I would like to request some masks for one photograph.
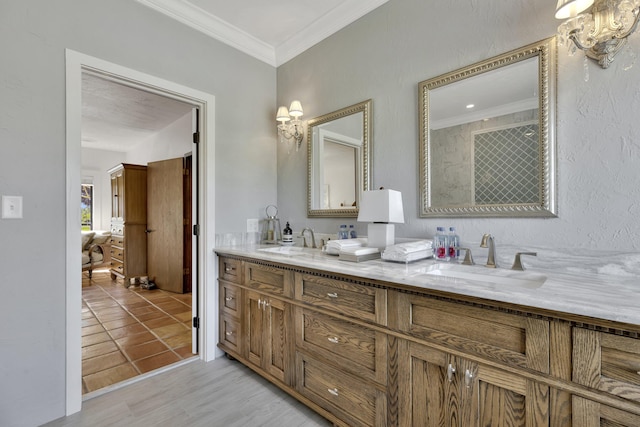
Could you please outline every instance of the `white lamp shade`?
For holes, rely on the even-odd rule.
[[[594,4],[594,0],[558,0],[556,10],[555,17],[558,19],[562,19],[571,18],[576,16],[587,9]]]
[[[278,109],[276,119],[278,121],[285,122],[290,120],[289,113],[286,107],[281,105]]]
[[[303,109],[301,103],[297,100],[293,100],[291,104],[289,109],[289,113],[292,117],[296,118],[302,116],[303,114]]]
[[[381,190],[364,191],[362,195],[362,199],[360,203],[359,210],[358,221],[361,222],[400,223],[404,223],[404,218],[401,192],[393,190],[383,189]]]

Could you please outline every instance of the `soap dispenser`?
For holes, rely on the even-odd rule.
[[[283,245],[293,245],[293,232],[290,226],[289,222],[286,222],[286,225],[283,231],[282,241]]]

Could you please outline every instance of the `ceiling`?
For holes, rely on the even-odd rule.
[[[281,65],[389,0],[145,0],[135,0],[147,6],[273,66]],[[151,136],[191,111],[192,106],[175,100],[127,86],[87,73],[83,73],[82,88],[82,147],[125,152],[130,150],[139,142]]]
[[[383,4],[389,0],[230,0],[135,0],[145,5],[273,66],[279,66]]]

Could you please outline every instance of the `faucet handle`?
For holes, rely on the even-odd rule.
[[[521,261],[521,255],[537,256],[537,252],[517,252],[515,256],[514,262],[512,266],[512,270],[517,270],[521,271],[525,270],[525,269]]]
[[[455,246],[455,250],[464,250],[465,252],[465,257],[462,263],[464,265],[474,265],[475,263],[473,259],[472,253],[470,248],[456,247]]]

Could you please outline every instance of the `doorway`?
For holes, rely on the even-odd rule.
[[[81,115],[81,78],[84,71],[100,73],[105,77],[189,103],[200,111],[200,142],[197,155],[193,161],[197,163],[198,187],[195,191],[199,202],[192,213],[201,233],[193,242],[196,270],[193,276],[193,289],[201,296],[193,306],[199,320],[199,328],[193,332],[198,336],[201,345],[198,351],[199,358],[206,361],[213,360],[217,354],[215,346],[217,339],[217,320],[215,314],[217,295],[214,291],[207,292],[207,283],[214,282],[216,275],[216,266],[213,258],[204,254],[212,252],[215,233],[214,226],[214,190],[215,186],[214,137],[213,127],[215,115],[214,110],[215,99],[212,95],[108,62],[72,51],[66,50],[67,78],[67,194],[66,198],[67,214],[66,266],[67,290],[66,300],[67,304],[66,387],[66,414],[70,415],[81,410],[81,316],[78,308],[81,304],[80,247],[80,209],[80,193],[72,190],[80,187],[81,180],[80,161]]]

